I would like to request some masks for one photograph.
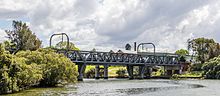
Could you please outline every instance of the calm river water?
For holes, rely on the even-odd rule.
[[[36,88],[20,92],[15,94],[10,94],[6,96],[220,96],[220,80],[175,80],[157,79],[135,80],[119,79],[99,80],[95,80],[91,79],[91,80],[86,79],[84,81],[73,85],[68,85],[64,87],[56,88]]]

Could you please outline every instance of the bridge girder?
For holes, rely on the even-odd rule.
[[[61,53],[70,58],[72,62],[76,63],[93,64],[103,64],[128,65],[164,65],[180,65],[178,58],[178,55],[174,55],[170,56],[164,55],[156,56],[158,55],[144,55],[128,53],[119,53],[103,52],[85,51],[72,50],[72,51],[61,50],[56,53]]]

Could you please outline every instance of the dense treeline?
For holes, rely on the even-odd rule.
[[[196,60],[202,63],[202,64],[211,59],[220,55],[220,47],[219,43],[215,42],[213,39],[203,38],[197,38],[195,39],[189,40],[188,43],[188,49],[194,52],[193,55],[196,56]]]
[[[194,71],[202,71],[205,78],[212,79],[220,79],[220,47],[219,43],[215,42],[213,39],[201,38],[195,38],[197,39],[189,40],[188,42],[188,46],[189,50],[191,50],[195,53],[192,55],[196,56],[196,60],[200,63],[192,65],[191,70]]]
[[[212,59],[211,59],[207,62],[204,63],[202,67],[202,70],[204,70],[204,77],[208,79],[220,79],[220,56],[219,56],[217,57],[216,57]]]
[[[58,54],[49,49],[39,49],[36,51],[20,51],[15,55],[9,54],[9,52],[5,51],[1,43],[0,48],[0,78],[0,85],[1,85],[0,89],[0,93],[10,93],[19,91],[32,86],[56,86],[57,84],[75,82],[77,81],[77,76],[76,67],[74,63],[73,63],[67,58],[63,55],[62,54]]]

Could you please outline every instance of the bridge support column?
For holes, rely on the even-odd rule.
[[[131,65],[127,65],[127,70],[129,77],[130,81],[132,79],[134,79],[133,72],[133,66]]]
[[[108,79],[108,64],[105,64],[104,67],[104,79]]]
[[[140,79],[144,79],[145,67],[146,66],[139,66],[139,73]]]
[[[152,68],[151,66],[145,66],[144,70],[145,68],[144,73],[144,78],[151,78]]]
[[[180,74],[180,70],[174,70],[174,74]]]
[[[166,75],[168,76],[172,76],[172,70],[166,70]]]
[[[149,69],[148,73],[149,71],[149,79],[151,76],[152,71],[153,73],[153,68],[151,67],[147,68]]]
[[[100,77],[100,67],[101,66],[97,65],[95,67],[95,79],[99,79]]]
[[[174,74],[180,74],[181,72],[182,67],[180,66],[164,66],[165,71],[166,69],[166,74],[164,75],[168,76],[172,76]]]
[[[78,81],[83,81],[83,74],[85,70],[86,66],[86,64],[78,64],[78,73],[79,73],[78,77]]]

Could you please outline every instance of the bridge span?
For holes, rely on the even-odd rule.
[[[146,67],[153,66],[164,66],[167,72],[167,74],[172,74],[172,70],[175,70],[175,73],[180,73],[181,69],[181,64],[178,58],[180,57],[178,55],[162,54],[147,54],[135,53],[137,54],[131,53],[125,53],[103,52],[89,51],[67,50],[60,50],[56,52],[59,53],[63,54],[69,58],[70,60],[78,65],[78,71],[79,73],[78,80],[81,81],[83,80],[83,74],[87,65],[96,65],[96,69],[99,70],[99,65],[103,65],[104,67],[104,78],[107,79],[108,77],[108,66],[113,65],[127,66],[127,71],[130,79],[132,79],[134,78],[133,73],[133,68],[134,66],[138,66],[139,68],[139,74],[141,78],[144,78],[144,74],[146,70]],[[99,78],[98,73],[100,72],[96,72],[96,78]]]
[[[81,81],[83,80],[83,74],[87,65],[96,65],[96,69],[95,76],[97,78],[99,78],[99,65],[103,65],[104,67],[104,78],[107,79],[108,77],[108,67],[112,65],[116,65],[125,66],[127,67],[127,71],[130,79],[134,79],[134,66],[140,67],[139,68],[139,74],[140,78],[144,78],[144,74],[145,72],[150,70],[149,67],[156,66],[164,66],[167,75],[172,75],[172,73],[181,73],[182,66],[179,60],[179,56],[174,54],[160,53],[156,53],[155,50],[155,45],[152,43],[140,43],[136,48],[136,42],[134,45],[134,49],[136,53],[110,52],[106,52],[88,51],[70,50],[69,47],[69,38],[67,34],[63,33],[58,33],[60,34],[53,34],[50,38],[50,47],[52,47],[52,40],[53,36],[61,35],[62,37],[62,42],[64,41],[63,36],[66,36],[67,42],[66,49],[68,50],[57,50],[57,53],[59,53],[63,54],[70,59],[70,60],[78,65],[78,74],[79,72],[78,80]],[[154,53],[149,53],[139,52],[138,50],[140,46],[146,45],[147,44],[152,45],[154,49]],[[131,47],[129,44],[126,49],[131,49]]]

